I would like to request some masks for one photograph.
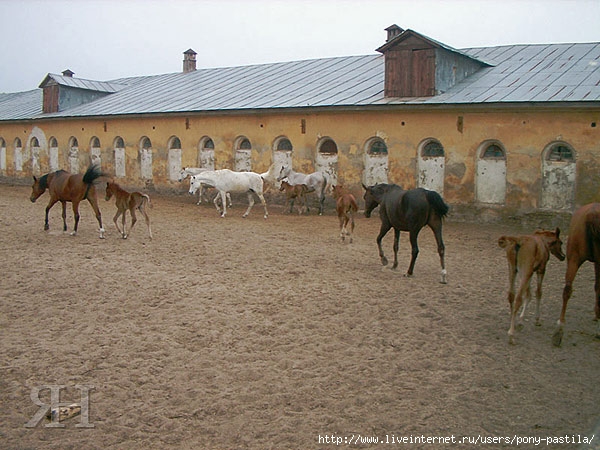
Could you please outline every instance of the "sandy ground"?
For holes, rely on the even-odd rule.
[[[506,226],[446,222],[444,233],[447,251],[448,285],[439,284],[439,264],[432,233],[425,229],[420,238],[421,251],[413,278],[404,278],[410,253],[407,236],[402,234],[399,271],[381,267],[375,243],[380,218],[357,218],[354,244],[342,244],[338,239],[337,216],[287,215],[274,205],[265,221],[258,203],[248,218],[243,220],[244,202],[239,198],[227,218],[220,219],[211,205],[196,206],[189,196],[153,196],[152,222],[155,240],[149,241],[144,223],[139,221],[129,239],[121,240],[113,226],[114,203],[100,200],[108,238],[100,241],[91,208],[83,204],[79,236],[73,237],[62,232],[59,206],[52,210],[49,232],[42,231],[47,194],[31,205],[28,187],[0,185],[0,269],[2,300],[0,304],[0,448],[202,449],[313,449],[334,447],[325,440],[376,437],[389,444],[378,448],[433,448],[393,444],[402,437],[562,437],[589,438],[600,416],[600,391],[597,387],[600,341],[596,339],[593,317],[593,267],[587,263],[579,273],[569,307],[563,347],[553,348],[551,338],[559,311],[565,264],[552,259],[547,273],[541,327],[534,327],[532,307],[514,346],[508,345],[509,310],[506,299],[507,274],[503,251],[495,245],[500,234],[518,234],[528,231]],[[63,429],[49,428],[44,420],[34,428],[24,427],[39,409],[31,398],[32,389],[46,385],[62,385],[61,402],[80,402],[79,385],[90,386],[89,428],[77,427],[82,417],[65,420]],[[39,400],[50,404],[50,390],[41,390]],[[384,240],[386,253],[391,257],[392,233]],[[450,445],[446,448],[470,448],[474,445]],[[492,448],[515,448],[505,442]]]

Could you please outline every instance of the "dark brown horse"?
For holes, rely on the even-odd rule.
[[[421,229],[427,225],[432,229],[437,243],[441,266],[441,283],[446,283],[446,272],[444,260],[445,247],[443,242],[442,233],[443,218],[447,215],[449,208],[437,192],[420,188],[409,190],[403,190],[400,186],[393,184],[379,184],[369,187],[364,186],[365,216],[368,218],[375,207],[380,206],[381,227],[377,239],[377,243],[382,264],[387,265],[388,261],[383,252],[381,244],[382,239],[393,226],[394,230],[394,262],[392,268],[396,269],[398,264],[397,255],[399,243],[400,230],[409,232],[412,250],[410,264],[406,276],[412,276],[419,249],[417,239]]]
[[[117,208],[117,212],[112,220],[123,239],[127,238],[128,234],[126,230],[126,213],[129,209],[132,219],[129,232],[131,232],[137,220],[135,210],[138,209],[145,219],[150,239],[152,239],[152,234],[149,217],[146,211],[146,205],[152,208],[150,197],[146,194],[138,192],[129,192],[113,181],[108,181],[106,187],[105,201],[109,201],[114,194],[116,200],[115,204]],[[122,214],[122,231],[119,227],[117,220]]]
[[[74,215],[74,228],[71,235],[76,235],[80,218],[79,209],[80,202],[87,199],[94,211],[100,228],[100,239],[104,238],[104,229],[102,223],[101,214],[98,206],[97,197],[94,181],[103,175],[100,169],[97,165],[91,165],[84,174],[74,174],[61,170],[43,175],[39,178],[34,177],[30,199],[33,203],[47,190],[49,191],[50,199],[45,211],[45,222],[44,231],[49,229],[48,215],[50,210],[54,204],[60,201],[62,205],[63,231],[67,231],[66,216],[66,203],[71,201]]]
[[[354,219],[354,215],[358,210],[358,206],[355,198],[353,194],[347,191],[341,186],[333,186],[333,196],[336,200],[336,211],[339,219],[340,237],[343,242],[348,235],[348,242],[352,243],[353,238],[352,237],[355,225]]]
[[[565,285],[563,291],[563,302],[557,329],[553,336],[553,343],[556,347],[561,345],[563,335],[567,305],[573,290],[572,285],[579,268],[584,262],[589,261],[594,263],[595,269],[595,320],[600,320],[600,203],[592,203],[583,206],[574,212],[570,224],[567,245],[567,266],[565,278]],[[600,327],[596,333],[600,338]]]

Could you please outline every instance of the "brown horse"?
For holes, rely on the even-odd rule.
[[[146,203],[151,209],[152,206],[149,195],[138,192],[128,192],[113,181],[107,182],[105,200],[109,201],[114,194],[116,200],[115,204],[117,208],[117,212],[113,218],[116,228],[125,240],[128,235],[126,231],[126,211],[129,209],[132,219],[130,234],[137,220],[135,212],[136,208],[144,216],[147,226],[150,238],[152,240],[152,235],[149,216],[146,211]],[[122,214],[122,231],[119,227],[117,220]]]
[[[583,263],[587,261],[593,262],[595,267],[595,320],[600,320],[600,203],[592,203],[580,207],[573,215],[570,224],[567,245],[567,266],[565,278],[565,285],[563,291],[563,302],[557,329],[553,336],[553,343],[556,347],[561,345],[564,331],[565,317],[568,302],[573,290],[572,285],[578,270]],[[595,334],[600,338],[600,327]]]
[[[302,206],[298,206],[298,215],[308,211],[308,208],[306,195],[309,191],[307,186],[304,184],[300,184],[292,185],[284,179],[281,183],[280,191],[284,191],[286,195],[286,199],[290,206],[289,213],[292,213],[294,201],[297,197],[301,200]]]
[[[521,328],[526,309],[531,296],[530,285],[533,274],[537,273],[536,308],[535,325],[540,326],[540,308],[542,293],[542,285],[547,264],[551,254],[561,261],[566,258],[562,250],[562,242],[560,238],[560,230],[558,226],[554,231],[538,230],[532,235],[518,236],[501,236],[498,241],[499,247],[505,249],[509,268],[509,284],[508,299],[511,311],[511,321],[508,333],[510,344],[514,344],[515,328]],[[518,289],[515,298],[515,283],[518,272],[521,275]],[[516,316],[523,305],[519,320],[516,325]]]
[[[358,210],[358,206],[354,195],[346,191],[342,186],[338,185],[339,186],[333,186],[333,196],[336,200],[336,211],[338,216],[340,229],[340,237],[343,242],[347,235],[349,243],[352,243],[352,235],[355,226],[354,215]]]
[[[409,190],[403,190],[400,186],[393,184],[378,184],[370,187],[364,186],[365,215],[368,219],[373,211],[379,204],[381,223],[380,232],[376,239],[380,258],[383,265],[387,265],[388,261],[384,254],[381,243],[383,238],[392,227],[394,228],[394,242],[393,246],[394,256],[393,269],[397,268],[398,263],[397,254],[399,246],[400,231],[408,231],[412,248],[410,264],[406,276],[412,276],[415,264],[419,251],[417,239],[421,229],[427,225],[432,229],[438,246],[438,252],[442,269],[440,282],[445,284],[447,274],[444,261],[445,249],[442,236],[443,218],[449,213],[449,207],[437,192],[420,188]]]
[[[105,231],[102,224],[101,214],[98,206],[97,197],[94,181],[104,175],[97,165],[91,165],[84,174],[74,174],[61,170],[43,175],[39,178],[33,177],[34,181],[30,198],[31,202],[35,202],[47,189],[50,195],[50,200],[45,211],[45,222],[44,231],[49,229],[48,215],[50,210],[54,204],[60,201],[62,205],[63,231],[67,231],[66,216],[66,203],[71,201],[74,214],[74,229],[71,235],[75,236],[77,232],[80,217],[79,210],[79,206],[80,202],[87,199],[94,211],[100,228],[100,238],[103,239]]]

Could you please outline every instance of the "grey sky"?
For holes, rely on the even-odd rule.
[[[181,0],[159,1],[137,0],[0,0],[0,65],[0,92],[12,92],[36,89],[47,73],[59,73],[70,68],[77,77],[104,81],[122,77],[177,72],[181,70],[184,50],[191,48],[197,52],[198,68],[234,66],[335,56],[371,54],[386,41],[384,28],[392,24],[411,29],[456,48],[529,43],[600,42],[600,0],[359,0],[244,0]]]

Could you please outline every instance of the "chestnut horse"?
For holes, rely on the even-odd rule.
[[[417,239],[421,229],[427,225],[432,229],[437,243],[441,266],[441,283],[446,283],[446,272],[444,260],[445,247],[443,242],[442,233],[443,218],[447,215],[449,208],[437,192],[420,188],[409,190],[403,190],[400,186],[393,184],[378,184],[374,186],[368,187],[362,185],[365,190],[364,198],[365,204],[365,216],[368,218],[375,207],[380,206],[381,227],[377,240],[380,258],[383,265],[387,265],[388,261],[383,252],[381,244],[382,239],[393,226],[394,230],[394,262],[392,268],[396,269],[398,264],[397,255],[399,244],[400,231],[408,231],[412,249],[410,264],[406,276],[412,276],[419,249]]]
[[[79,206],[80,202],[87,199],[94,211],[100,228],[100,238],[103,239],[105,231],[102,224],[101,214],[98,206],[96,189],[94,184],[95,180],[104,175],[97,165],[90,165],[84,174],[74,174],[61,170],[43,175],[39,178],[33,177],[34,181],[30,198],[31,202],[35,202],[47,189],[50,195],[50,199],[45,211],[45,222],[44,231],[49,229],[48,215],[50,210],[54,204],[60,201],[62,205],[63,231],[67,231],[66,216],[66,203],[71,201],[74,215],[74,229],[71,235],[75,236],[77,232],[80,217],[79,210]]]
[[[339,186],[333,186],[333,196],[336,200],[336,211],[339,219],[340,235],[341,240],[344,241],[347,235],[349,243],[352,243],[352,235],[355,226],[354,215],[358,210],[358,206],[354,195],[346,191],[343,187],[338,185]]]
[[[114,194],[116,200],[115,204],[117,208],[117,212],[112,220],[124,240],[129,235],[126,231],[126,213],[128,209],[131,215],[132,221],[129,232],[131,232],[137,220],[135,212],[136,208],[144,216],[148,230],[150,239],[152,239],[152,235],[149,216],[146,211],[146,203],[151,209],[152,206],[149,195],[138,192],[128,192],[113,181],[107,182],[105,200],[109,201]],[[122,214],[122,231],[119,227],[117,220]]]
[[[298,197],[301,201],[302,205],[298,207],[298,215],[308,211],[308,208],[306,194],[308,191],[307,185],[303,184],[292,185],[285,180],[284,179],[281,183],[280,191],[284,191],[286,195],[286,199],[290,206],[289,213],[292,214],[294,201]]]
[[[558,323],[558,327],[553,336],[553,343],[556,347],[561,345],[564,331],[565,317],[568,302],[571,296],[573,288],[573,282],[580,266],[587,261],[593,262],[595,269],[595,321],[600,320],[600,203],[590,203],[576,210],[571,219],[568,236],[567,247],[567,267],[565,277],[565,285],[563,291],[563,303]],[[600,322],[596,332],[597,337],[600,337]]]
[[[510,328],[508,332],[510,344],[514,344],[515,329],[521,329],[526,309],[531,296],[530,286],[533,273],[537,273],[536,306],[535,325],[540,327],[540,308],[542,293],[542,285],[547,265],[551,254],[561,261],[566,258],[562,250],[562,242],[560,238],[560,230],[558,226],[554,231],[546,230],[536,230],[534,234],[522,236],[501,236],[498,241],[499,247],[505,249],[509,268],[509,284],[508,299],[511,312]],[[518,274],[520,274],[520,282],[515,296],[515,282]],[[522,305],[522,310],[517,324],[516,317]]]

